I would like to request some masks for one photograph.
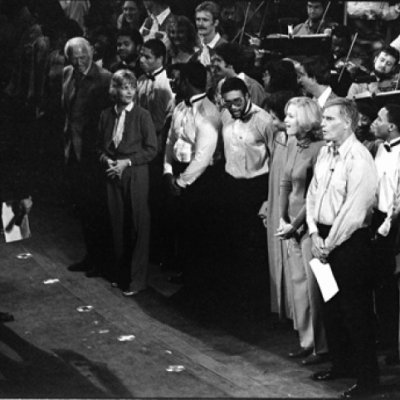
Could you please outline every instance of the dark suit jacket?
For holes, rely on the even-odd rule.
[[[64,133],[65,133],[65,153],[67,160],[73,150],[78,160],[85,159],[96,154],[96,144],[98,140],[97,127],[99,116],[102,110],[110,105],[109,93],[109,88],[111,77],[111,73],[99,67],[94,62],[86,75],[81,81],[77,90],[75,87],[75,80],[73,67],[69,66],[65,67],[63,73],[63,81],[62,104],[66,117]]]
[[[112,159],[124,159],[129,158],[133,166],[147,164],[157,155],[157,141],[155,128],[150,115],[148,111],[136,105],[126,114],[125,123],[122,140],[116,149],[113,142],[113,133],[116,117],[116,113],[114,107],[109,108],[103,111],[100,117],[99,128],[101,139],[99,147],[100,154]]]

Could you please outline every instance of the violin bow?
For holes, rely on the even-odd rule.
[[[396,83],[395,90],[399,90],[400,78],[400,72],[398,72],[397,82]]]
[[[358,32],[356,32],[354,36],[350,47],[345,59],[344,65],[342,67],[338,78],[338,82],[339,84],[341,80],[345,69],[350,57],[352,51],[356,41],[358,37]]]
[[[262,6],[264,3],[265,5],[265,1],[266,0],[262,1],[251,16],[249,17],[248,18],[243,25],[243,26],[241,29],[235,36],[231,41],[231,42],[235,42],[238,38],[240,36],[242,36],[243,37],[246,24],[252,20],[253,18],[258,12]],[[251,3],[250,1],[249,3]]]
[[[243,26],[241,30],[239,41],[239,45],[241,45],[242,44],[245,28],[246,25],[248,20],[249,12],[251,6],[251,2],[249,0],[248,2],[245,13],[244,21]]]
[[[326,16],[329,9],[331,5],[331,1],[329,1],[325,9],[319,25],[317,29],[316,34],[318,34],[322,26],[325,21]]]
[[[264,27],[265,22],[267,14],[268,14],[269,7],[271,3],[271,0],[268,0],[265,7],[263,16],[261,22],[258,34],[259,39],[261,37],[262,31]]]

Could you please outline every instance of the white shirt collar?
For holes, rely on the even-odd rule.
[[[320,107],[323,108],[328,99],[332,92],[332,89],[329,85],[324,91],[318,98],[317,101]]]
[[[165,20],[171,12],[170,8],[168,6],[166,9],[156,16],[155,16],[159,25],[162,25]]]
[[[220,34],[217,32],[213,39],[208,43],[204,45],[207,45],[209,48],[213,49],[221,38]]]
[[[205,96],[206,95],[205,91],[204,93],[197,94],[191,97],[190,100],[191,103],[195,102],[196,100],[200,98]]]
[[[133,108],[134,107],[134,103],[133,101],[129,103],[122,111],[122,113],[126,112],[130,112]],[[116,105],[114,108],[116,113],[118,114],[118,110]]]

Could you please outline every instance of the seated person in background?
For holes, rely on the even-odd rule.
[[[243,53],[242,49],[238,44],[232,43],[224,43],[217,47],[214,54],[211,59],[212,64],[211,68],[212,76],[215,86],[216,86],[215,95],[217,105],[221,105],[221,87],[227,78],[237,77],[244,81],[248,89],[250,97],[252,103],[261,106],[265,98],[265,91],[260,83],[243,72]]]
[[[305,22],[298,25],[294,27],[293,31],[293,35],[305,35],[320,34],[324,33],[324,30],[330,26],[326,22],[322,22],[322,18],[324,13],[326,2],[323,0],[308,0],[307,3],[307,12],[308,18]]]
[[[139,58],[140,51],[143,44],[143,39],[139,31],[135,29],[122,29],[117,32],[116,38],[116,42],[117,54],[119,58],[119,61],[112,65],[110,69],[113,73],[120,69],[127,69],[133,72],[138,79],[143,73],[143,71],[140,65]]]
[[[333,91],[330,85],[330,78],[331,76],[330,67],[327,59],[321,56],[313,56],[305,59],[302,63],[298,77],[299,85],[306,94],[312,96],[317,102],[320,107],[323,108],[327,101],[331,100],[337,96]]]
[[[223,0],[221,3],[221,25],[222,37],[231,42],[237,34],[242,25],[243,15],[235,2],[231,0]]]
[[[372,81],[368,83],[353,83],[350,87],[347,96],[347,98],[351,99],[358,96],[395,90],[397,86],[397,74],[398,70],[397,65],[399,61],[399,52],[395,49],[393,47],[387,46],[380,51],[374,60],[374,71],[372,72],[370,77]]]

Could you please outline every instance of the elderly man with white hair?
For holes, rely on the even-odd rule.
[[[87,276],[98,276],[102,271],[101,263],[107,258],[102,252],[105,248],[104,243],[108,242],[104,236],[107,231],[105,217],[107,213],[104,191],[102,185],[102,179],[96,148],[98,137],[97,125],[101,111],[110,104],[108,93],[111,79],[111,73],[97,66],[93,61],[93,49],[87,40],[81,37],[76,37],[69,40],[64,47],[65,55],[70,65],[65,67],[63,73],[62,103],[65,114],[64,139],[64,150],[67,178],[71,199],[75,206],[82,225],[87,254],[83,260],[68,267],[72,271],[85,271]]]

